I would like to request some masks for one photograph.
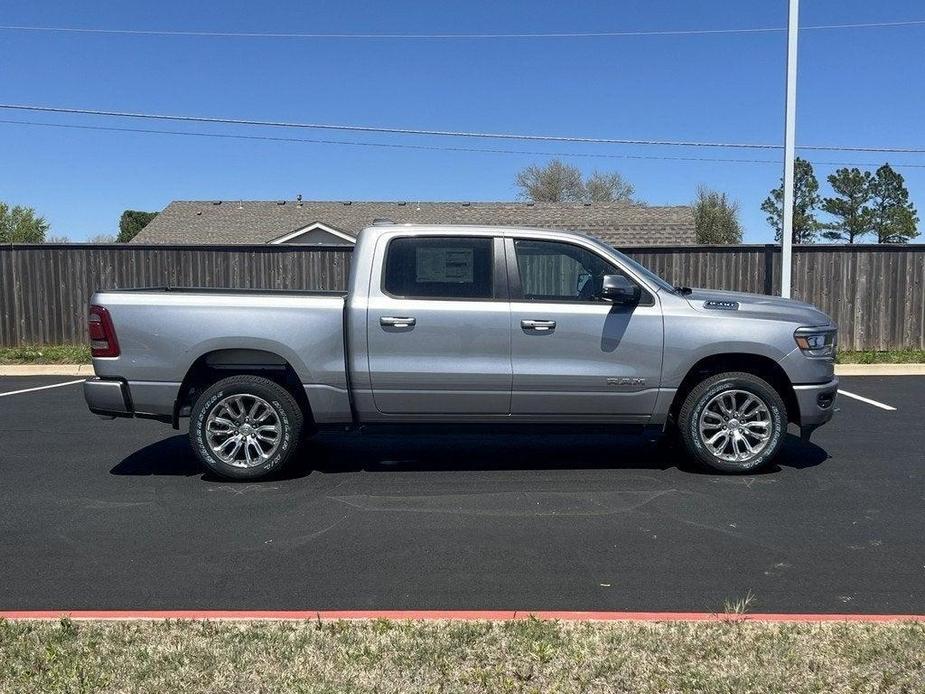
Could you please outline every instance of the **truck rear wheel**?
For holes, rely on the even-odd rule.
[[[281,468],[292,458],[301,440],[304,421],[303,413],[293,397],[286,389],[271,380],[256,375],[237,375],[220,380],[204,391],[192,408],[189,432],[191,444],[198,457],[208,469],[223,478],[241,480],[259,479]]]
[[[727,372],[707,378],[692,389],[683,402],[678,418],[679,436],[688,454],[702,464],[722,472],[748,473],[756,471],[773,459],[781,448],[786,431],[787,417],[786,408],[780,395],[768,382],[752,374],[743,372]]]

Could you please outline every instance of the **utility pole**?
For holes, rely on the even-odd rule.
[[[791,295],[792,247],[793,221],[795,142],[797,79],[797,56],[799,25],[799,0],[789,0],[787,68],[785,116],[785,148],[783,185],[782,238],[781,296],[788,299]]]

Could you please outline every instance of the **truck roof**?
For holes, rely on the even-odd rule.
[[[415,231],[445,233],[449,232],[463,234],[477,232],[491,232],[503,235],[513,232],[527,232],[541,234],[561,234],[582,237],[594,237],[589,233],[580,231],[556,228],[548,228],[520,226],[483,225],[479,224],[466,225],[460,224],[432,224],[396,223],[386,220],[378,221],[374,224],[366,227],[359,233],[364,234],[378,234],[399,229]]]

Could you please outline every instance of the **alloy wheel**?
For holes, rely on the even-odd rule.
[[[249,468],[262,464],[275,453],[282,439],[282,425],[277,411],[265,399],[249,394],[236,394],[224,398],[214,405],[208,415],[205,427],[207,443],[213,454],[224,463],[238,467]]]
[[[699,434],[701,441],[711,454],[724,461],[745,464],[760,455],[769,444],[772,436],[772,422],[769,407],[762,399],[753,393],[744,390],[730,389],[717,394],[709,400],[702,410],[699,419]]]

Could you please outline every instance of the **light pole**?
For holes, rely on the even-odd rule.
[[[789,0],[788,43],[785,118],[785,144],[783,187],[782,236],[781,296],[788,299],[791,295],[792,245],[794,187],[795,137],[796,114],[797,59],[799,24],[799,0]]]

